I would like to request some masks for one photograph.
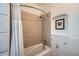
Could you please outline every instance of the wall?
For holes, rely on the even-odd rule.
[[[42,16],[45,18],[43,22],[43,40],[46,40],[47,42],[47,46],[51,47],[51,12],[48,10],[50,10],[50,6],[46,3],[45,4],[43,3],[34,3],[42,9],[40,10],[42,10],[46,12],[48,16],[44,15]]]
[[[69,32],[69,35],[72,38],[72,37],[75,37],[74,35],[79,33],[76,33],[76,30],[78,31],[77,29],[79,29],[78,27],[75,30],[74,27],[76,27],[78,23],[75,22],[78,22],[77,18],[78,19],[78,14],[79,13],[78,10],[79,10],[78,6],[79,7],[78,4],[53,4],[53,7],[54,8],[52,13],[52,16],[53,16],[52,19],[54,16],[60,15],[60,14],[67,14],[68,15],[68,32]],[[52,29],[53,29],[53,26],[52,26]],[[63,8],[63,9],[62,8]],[[74,20],[75,19],[75,20]],[[53,21],[53,20],[52,20]],[[53,25],[54,25],[54,24]],[[73,26],[73,27],[72,27]],[[72,28],[73,28],[73,29]],[[52,32],[53,33],[53,32]],[[75,33],[75,34],[74,33]],[[72,36],[73,35],[73,36]]]
[[[27,11],[27,12],[23,10],[21,10],[21,16],[22,20],[23,32],[24,46],[24,48],[26,48],[30,46],[32,46],[38,44],[42,42],[42,19],[40,19],[40,16],[30,13]]]
[[[76,42],[79,42],[79,35],[78,37],[79,30],[78,32],[79,28],[79,27],[77,27],[79,24],[79,19],[78,21],[79,15],[78,17],[79,13],[78,9],[79,11],[79,5],[78,7],[79,4],[53,4],[52,16],[54,16],[52,18],[55,16],[62,14],[67,14],[68,16],[68,33],[69,34],[65,35],[64,34],[64,39],[66,36],[70,38],[65,40],[68,40],[68,43],[66,44],[69,44],[69,47],[67,47],[68,51],[69,51],[67,55],[79,55],[78,48],[79,50],[79,47],[77,47],[79,44]],[[61,36],[63,36],[63,34],[61,32],[60,34],[54,31],[54,26],[56,25],[52,24],[51,30],[51,32],[54,36],[54,33],[59,34]],[[52,19],[52,23],[54,22]],[[53,40],[54,40],[54,39],[53,38]],[[62,41],[62,43],[63,43],[63,42]]]
[[[51,47],[51,27],[50,29],[51,25],[51,21],[50,16],[50,12],[46,13],[48,14],[48,16],[46,15],[42,15],[42,17],[44,18],[43,21],[42,25],[43,23],[42,27],[43,31],[42,32],[43,36],[43,40],[46,40],[46,45],[50,47]]]

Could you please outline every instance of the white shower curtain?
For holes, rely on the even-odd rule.
[[[11,47],[11,54],[9,55],[14,56],[18,56],[23,55],[23,42],[22,29],[21,18],[20,9],[20,5],[15,3],[13,4],[12,5],[12,34]]]

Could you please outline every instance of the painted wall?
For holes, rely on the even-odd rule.
[[[79,50],[79,47],[78,47],[79,44],[77,42],[79,42],[79,37],[78,34],[79,34],[79,31],[78,31],[79,30],[78,24],[79,25],[79,20],[78,19],[79,18],[79,11],[78,11],[79,10],[79,6],[78,6],[79,4],[53,4],[52,16],[54,16],[52,18],[54,17],[61,14],[67,14],[68,15],[68,23],[66,23],[66,27],[68,25],[68,31],[65,31],[65,33],[64,34],[62,34],[62,32],[58,32],[56,30],[54,30],[54,27],[55,26],[53,22],[55,21],[52,19],[52,22],[51,23],[53,23],[51,28],[51,34],[53,34],[54,35],[55,32],[56,35],[60,35],[60,36],[63,36],[64,35],[64,38],[67,36],[69,39],[65,39],[66,41],[68,41],[67,45],[68,44],[68,47],[65,48],[68,49],[67,51],[69,51],[66,55],[79,55],[78,49]],[[57,37],[52,40],[55,40]],[[62,43],[63,43],[63,40]],[[64,34],[65,34],[65,35]]]

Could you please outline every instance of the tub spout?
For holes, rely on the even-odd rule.
[[[46,41],[47,40],[43,40],[43,47],[45,50]]]

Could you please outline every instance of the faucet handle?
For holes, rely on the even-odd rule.
[[[46,45],[46,40],[43,40],[43,44]]]
[[[57,43],[56,48],[58,48],[58,44]]]

